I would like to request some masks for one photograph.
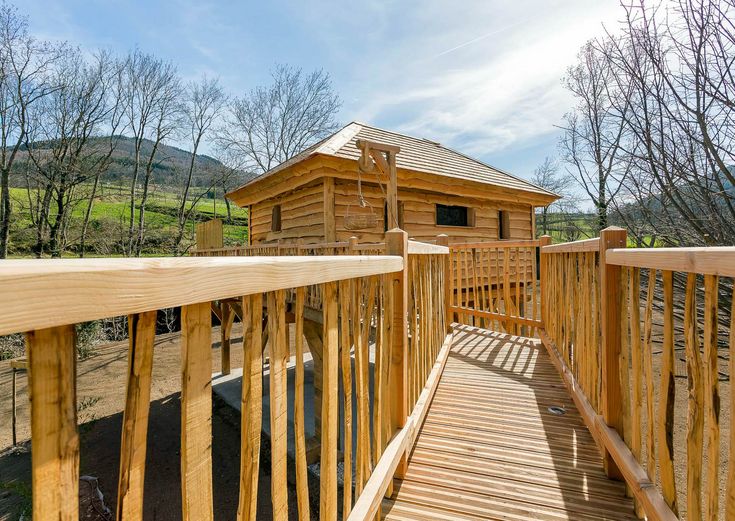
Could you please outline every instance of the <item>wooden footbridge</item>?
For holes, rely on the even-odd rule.
[[[732,393],[722,393],[717,361],[735,342],[731,309],[718,309],[719,296],[730,294],[735,273],[735,248],[627,249],[625,231],[611,228],[592,240],[550,246],[549,239],[449,245],[444,235],[433,244],[412,242],[400,229],[387,232],[385,244],[332,243],[257,253],[251,250],[202,251],[199,257],[172,259],[105,259],[2,262],[0,272],[0,334],[26,332],[32,420],[33,517],[38,520],[78,520],[79,437],[76,418],[75,323],[127,314],[130,334],[129,362],[116,508],[117,520],[142,520],[148,422],[156,310],[181,305],[181,512],[184,520],[214,519],[212,480],[212,308],[223,323],[223,372],[229,371],[230,325],[235,316],[244,324],[238,520],[255,520],[260,465],[270,465],[272,519],[373,520],[516,520],[679,519],[735,519],[735,460],[729,453],[735,430],[720,420],[732,422]],[[314,360],[318,439],[305,439],[304,352],[308,348]],[[683,346],[687,361],[686,415],[673,406],[682,386],[674,379],[675,346]],[[261,460],[263,376],[268,379],[270,459]],[[318,447],[319,476],[308,473],[306,443]],[[288,437],[295,439],[294,465],[288,464]],[[686,425],[686,440],[674,435],[681,416]],[[289,483],[294,487],[298,506],[289,510]],[[296,372],[289,402],[289,369]],[[288,342],[290,324],[295,330],[293,346]]]

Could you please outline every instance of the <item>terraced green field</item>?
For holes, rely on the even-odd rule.
[[[128,187],[106,185],[101,187],[92,209],[87,242],[93,249],[86,255],[114,255],[116,241],[122,241],[126,237],[130,210]],[[166,187],[152,187],[146,206],[146,241],[144,255],[168,255],[172,253],[172,245],[177,232],[177,220],[178,204],[177,195]],[[231,204],[231,219],[227,220],[227,209],[223,198],[212,199],[205,196],[197,202],[192,220],[188,223],[184,241],[187,246],[193,244],[195,223],[215,218],[224,219],[224,239],[226,245],[242,244],[247,239],[247,210]],[[11,197],[13,209],[11,228],[11,256],[22,257],[30,255],[36,240],[36,232],[31,218],[29,197],[35,204],[36,192],[20,188],[11,188]],[[69,242],[72,246],[80,235],[87,204],[82,192],[74,196],[81,201],[73,207],[69,229]],[[71,251],[68,255],[77,256],[77,252]],[[136,210],[136,224],[138,217],[138,210]]]

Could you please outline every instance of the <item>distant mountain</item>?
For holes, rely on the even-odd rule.
[[[151,183],[159,185],[173,185],[187,173],[192,153],[171,145],[159,144],[153,169]],[[116,136],[115,148],[107,171],[104,175],[106,182],[122,182],[131,180],[135,158],[135,142],[133,138],[125,136]],[[194,186],[208,185],[209,174],[213,174],[224,165],[216,159],[209,156],[198,154],[195,163],[195,173]],[[147,139],[142,142],[141,155],[141,170],[139,174],[142,180],[145,163],[152,150],[154,143]],[[94,147],[99,147],[100,153],[106,153],[109,145],[109,136],[92,138],[87,146]],[[23,171],[23,164],[27,159],[27,149],[22,149],[16,165],[16,171]],[[36,150],[51,149],[52,142],[37,142],[32,145]],[[249,177],[243,173],[243,178]]]

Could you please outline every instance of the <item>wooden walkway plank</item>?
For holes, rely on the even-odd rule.
[[[425,421],[415,443],[405,475],[383,506],[384,519],[392,521],[493,519],[516,520],[636,520],[632,499],[627,498],[624,484],[608,479],[603,469],[602,459],[594,441],[542,345],[533,340],[464,326],[455,330],[455,341]],[[553,406],[562,407],[566,413],[558,416],[548,409]]]

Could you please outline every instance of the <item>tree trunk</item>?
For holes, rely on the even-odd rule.
[[[9,232],[11,208],[9,192],[9,169],[3,169],[0,173],[0,259],[6,258],[8,253],[8,248]]]

